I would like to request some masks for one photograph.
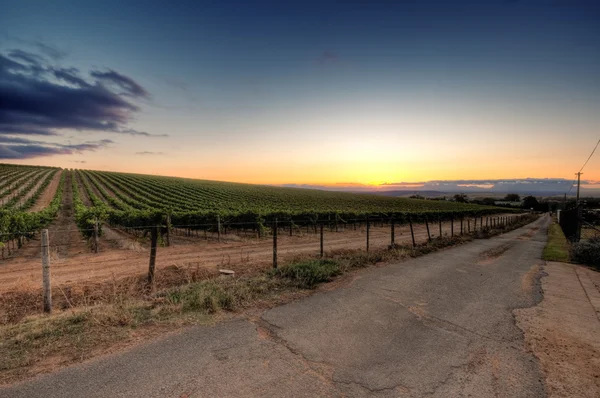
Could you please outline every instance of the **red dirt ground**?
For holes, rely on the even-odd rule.
[[[61,176],[64,171],[60,170],[54,176],[52,180],[38,199],[32,208],[29,209],[28,212],[36,212],[41,210],[48,206],[52,200],[59,184]],[[35,192],[35,189],[31,191]]]

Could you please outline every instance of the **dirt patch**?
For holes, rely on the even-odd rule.
[[[490,249],[485,251],[480,254],[478,264],[483,265],[488,265],[492,263],[514,245],[514,243],[506,243]]]
[[[40,211],[47,207],[53,199],[60,182],[61,176],[64,170],[60,170],[55,174],[50,183],[45,189],[44,191],[37,200],[35,204],[27,212],[35,212]]]
[[[558,263],[549,263],[545,268],[547,275],[542,278],[542,287],[544,291],[544,300],[535,307],[515,310],[514,312],[518,326],[524,331],[525,339],[534,355],[539,359],[542,368],[545,373],[548,392],[550,397],[599,397],[600,391],[600,323],[596,317],[594,309],[585,290],[579,282],[573,265]],[[523,276],[523,286],[530,286],[531,272]]]
[[[530,240],[531,238],[539,229],[538,227],[536,227],[529,229],[527,232],[519,236],[518,239],[523,240]]]

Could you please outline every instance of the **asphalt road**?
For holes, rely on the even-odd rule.
[[[195,327],[178,334],[135,347],[129,351],[68,368],[0,391],[0,397],[250,397],[256,396],[301,397],[331,396],[432,397],[545,397],[543,377],[535,357],[527,350],[522,333],[515,324],[512,309],[534,305],[541,300],[539,277],[534,271],[545,243],[549,218],[545,217],[531,225],[488,240],[481,240],[404,262],[366,270],[336,289],[320,292],[301,300],[269,310],[254,319],[238,319],[207,327]]]

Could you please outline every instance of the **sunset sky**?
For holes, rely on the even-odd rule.
[[[85,2],[0,0],[0,162],[146,173],[267,184],[374,184],[436,180],[522,178],[574,178],[600,137],[600,3],[596,1],[419,1],[311,2],[217,1],[195,2],[107,1]],[[586,181],[600,181],[600,152],[591,159],[584,171]]]

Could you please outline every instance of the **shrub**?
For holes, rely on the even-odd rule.
[[[588,265],[593,266],[596,268],[600,268],[600,238],[595,237],[585,241],[577,243],[572,245],[571,254],[571,259],[579,263]]]
[[[272,270],[271,275],[289,279],[295,282],[298,287],[303,288],[314,288],[317,284],[330,281],[333,277],[341,274],[342,270],[337,262],[330,260],[314,260],[312,261],[306,261],[293,264]]]

